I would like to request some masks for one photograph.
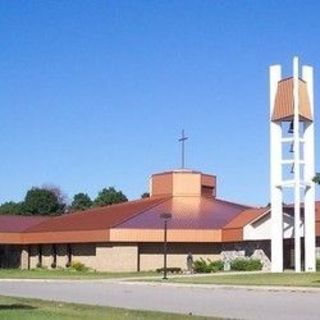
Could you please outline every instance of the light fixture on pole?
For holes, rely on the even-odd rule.
[[[172,218],[172,214],[170,213],[162,213],[161,212],[160,217],[164,222],[164,240],[163,249],[164,259],[163,276],[163,280],[167,280],[167,227],[168,221]]]

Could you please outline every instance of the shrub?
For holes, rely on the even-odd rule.
[[[180,267],[168,267],[167,270],[168,273],[181,273],[182,271]],[[160,273],[164,272],[164,268],[163,267],[161,268],[156,269],[156,272]]]
[[[211,271],[211,269],[208,263],[203,258],[199,258],[201,259],[194,261],[193,266],[194,271],[198,273],[210,273]]]
[[[36,265],[35,271],[36,270],[38,269],[39,270],[47,270],[48,268],[48,266],[44,266],[42,263],[38,262]]]
[[[236,260],[231,261],[231,270],[240,271],[250,271],[261,270],[262,268],[262,264],[260,260],[258,259],[252,259],[240,258],[234,259]]]
[[[214,261],[209,260],[210,262],[210,264],[209,264],[211,268],[214,272],[217,271],[223,271],[224,269],[224,262],[222,260],[218,260]]]
[[[206,261],[205,259],[201,258],[198,260],[194,261],[193,266],[194,271],[198,273],[209,273],[219,271],[224,269],[224,264],[222,260],[213,261],[209,259]]]
[[[77,271],[84,272],[82,271],[87,271],[90,269],[84,265],[86,264],[84,264],[80,262],[74,261],[76,262],[72,262],[71,265],[71,269]]]
[[[319,271],[320,271],[320,259],[317,259],[316,262],[316,270]]]
[[[55,269],[57,266],[56,262],[52,262],[51,267],[53,269]]]

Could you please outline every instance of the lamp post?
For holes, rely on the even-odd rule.
[[[164,267],[163,276],[163,280],[167,280],[167,226],[168,220],[172,218],[172,214],[170,213],[162,213],[161,212],[160,217],[164,222],[164,244],[163,248],[164,258]]]

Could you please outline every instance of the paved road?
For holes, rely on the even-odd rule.
[[[135,309],[155,310],[187,314],[191,312],[198,315],[215,316],[237,319],[244,319],[283,320],[320,319],[320,292],[290,292],[229,288],[216,287],[206,288],[154,284],[132,284],[116,281],[52,281],[48,282],[32,280],[28,281],[0,281],[0,295],[28,297],[60,301],[120,307]]]

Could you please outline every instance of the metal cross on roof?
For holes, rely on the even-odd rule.
[[[181,139],[180,137],[178,141],[181,142],[181,169],[184,169],[185,167],[185,141],[189,138],[185,136],[184,130],[182,130]]]

